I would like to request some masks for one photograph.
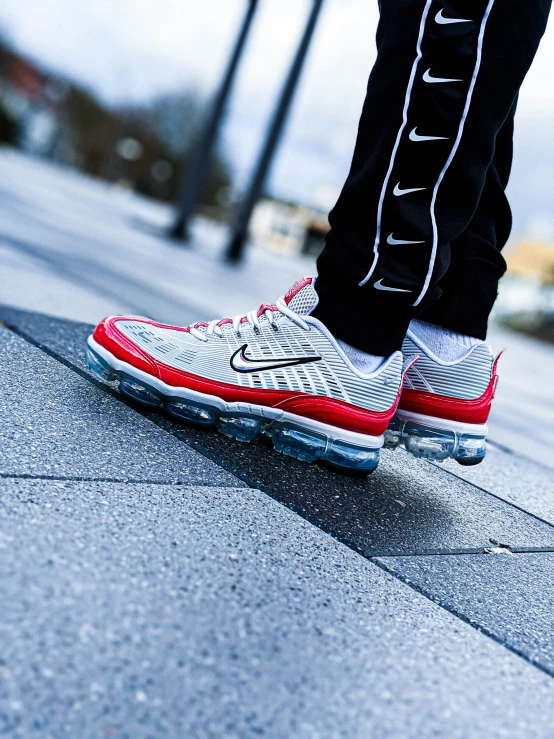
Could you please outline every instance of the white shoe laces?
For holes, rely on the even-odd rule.
[[[260,314],[260,309],[248,312],[245,316],[237,315],[232,320],[232,324],[233,330],[236,336],[240,336],[241,326],[247,326],[255,331],[259,332],[260,328],[260,317],[265,316],[269,323],[275,330],[279,330],[275,318],[274,311],[269,306]],[[188,327],[190,333],[196,338],[206,342],[211,335],[220,338],[224,335],[220,326],[232,319],[215,319],[207,324],[203,323],[197,323]],[[292,322],[306,331],[310,331],[310,326],[297,314],[288,307],[283,296],[276,301],[276,307],[279,313],[283,314]],[[198,326],[207,327],[205,332],[199,330]],[[246,318],[246,323],[242,320]]]

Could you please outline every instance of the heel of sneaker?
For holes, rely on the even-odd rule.
[[[403,446],[409,453],[418,458],[434,461],[443,461],[449,458],[453,459],[463,466],[471,466],[479,464],[484,458],[486,454],[486,439],[484,434],[471,434],[449,429],[439,428],[416,421],[405,420],[395,417],[391,422],[385,434],[384,449],[393,449]]]

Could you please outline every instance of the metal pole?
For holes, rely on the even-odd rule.
[[[322,5],[324,0],[314,0],[312,9],[294,59],[284,86],[270,126],[265,144],[260,157],[248,191],[240,207],[231,239],[226,254],[227,261],[238,262],[242,257],[248,233],[248,226],[254,208],[260,196],[274,155],[279,142],[313,35]]]
[[[204,128],[204,132],[184,180],[180,196],[179,215],[168,233],[171,237],[185,240],[189,239],[189,223],[198,202],[202,195],[209,171],[212,154],[234,79],[248,36],[257,6],[259,0],[249,0],[249,4],[226,71],[217,95],[213,103]]]

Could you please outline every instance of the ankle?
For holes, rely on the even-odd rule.
[[[455,332],[437,325],[415,319],[410,322],[409,331],[413,334],[432,352],[440,359],[444,361],[455,361],[460,359],[466,354],[475,346],[484,342],[480,339]]]

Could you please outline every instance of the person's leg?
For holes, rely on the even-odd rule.
[[[441,283],[449,268],[452,252],[468,254],[455,262],[469,268],[464,278],[458,278],[453,287],[469,296],[473,279],[475,298],[463,324],[464,333],[482,335],[504,265],[487,235],[492,230],[505,235],[510,223],[509,211],[494,179],[500,176],[493,165],[497,138],[512,110],[520,87],[533,59],[546,25],[551,0],[390,0],[383,3],[377,38],[379,55],[369,80],[351,171],[339,199],[330,216],[331,229],[325,249],[319,259],[316,287],[320,300],[314,314],[340,339],[371,354],[386,355],[400,347],[410,321],[441,296]],[[452,294],[453,314],[459,309]]]
[[[516,107],[515,102],[505,123],[497,136],[493,161],[487,172],[484,188],[476,211],[468,227],[463,234],[452,242],[450,266],[440,283],[441,297],[429,304],[417,318],[422,321],[445,328],[452,332],[485,340],[486,336],[488,319],[497,295],[497,283],[506,270],[506,264],[501,252],[509,238],[512,222],[510,207],[505,193],[512,166],[514,118]]]

